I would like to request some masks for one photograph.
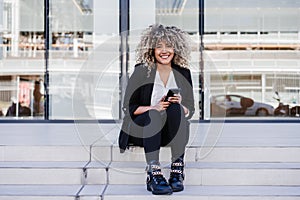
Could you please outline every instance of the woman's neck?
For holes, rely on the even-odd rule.
[[[171,63],[170,65],[166,65],[158,64],[157,66],[157,70],[159,74],[160,78],[164,85],[164,87],[166,87],[170,74],[172,70]]]
[[[158,64],[157,65],[157,70],[161,72],[170,72],[172,69],[171,64],[166,65]]]

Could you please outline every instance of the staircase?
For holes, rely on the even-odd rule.
[[[215,122],[207,123],[191,123],[191,135],[186,154],[186,169],[185,191],[168,196],[154,196],[145,189],[145,160],[142,148],[132,148],[120,155],[116,142],[120,124],[108,123],[101,124],[91,123],[6,123],[2,122],[0,134],[0,200],[102,200],[131,199],[135,197],[145,200],[151,199],[222,200],[300,200],[300,135],[298,131],[300,127],[300,123],[281,122],[263,123],[219,123]],[[168,148],[162,148],[161,157],[164,174],[168,177],[168,171],[170,152]]]

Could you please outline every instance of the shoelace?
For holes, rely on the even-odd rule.
[[[173,164],[172,162],[171,169],[171,176],[174,177],[180,177],[180,176],[184,177],[183,173],[183,169],[184,165],[182,162],[174,162]]]
[[[152,170],[153,179],[156,183],[160,184],[163,183],[163,184],[167,183],[166,179],[164,177],[162,171],[161,173],[161,169],[160,166],[156,165],[152,165],[151,167],[153,171]]]
[[[162,173],[160,174],[156,174],[154,175],[153,173],[153,179],[156,183],[161,184],[166,184],[167,182],[165,178],[163,177]]]

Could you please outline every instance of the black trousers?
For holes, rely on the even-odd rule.
[[[171,146],[172,161],[184,156],[185,148],[188,141],[189,135],[189,124],[185,118],[183,109],[180,104],[172,104],[164,111],[160,112],[156,110],[150,110],[138,116],[134,119],[135,125],[131,128],[131,132],[135,133],[135,136],[130,138],[130,142],[136,145],[144,147],[145,154],[147,163],[148,163],[154,160],[159,161],[159,151],[161,146]]]

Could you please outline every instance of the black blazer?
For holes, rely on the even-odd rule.
[[[151,102],[151,98],[153,89],[156,72],[156,68],[151,70],[149,74],[148,68],[143,64],[136,64],[135,68],[133,73],[129,79],[124,98],[123,109],[125,116],[123,120],[122,129],[119,136],[119,146],[122,153],[128,145],[128,141],[129,137],[128,133],[131,120],[134,120],[136,116],[133,114],[139,106],[150,106]],[[192,83],[191,74],[190,70],[179,66],[172,63],[172,68],[177,86],[181,89],[180,93],[182,97],[182,103],[189,111],[189,115],[185,118],[190,119],[193,115],[195,110],[194,105],[193,87]]]

